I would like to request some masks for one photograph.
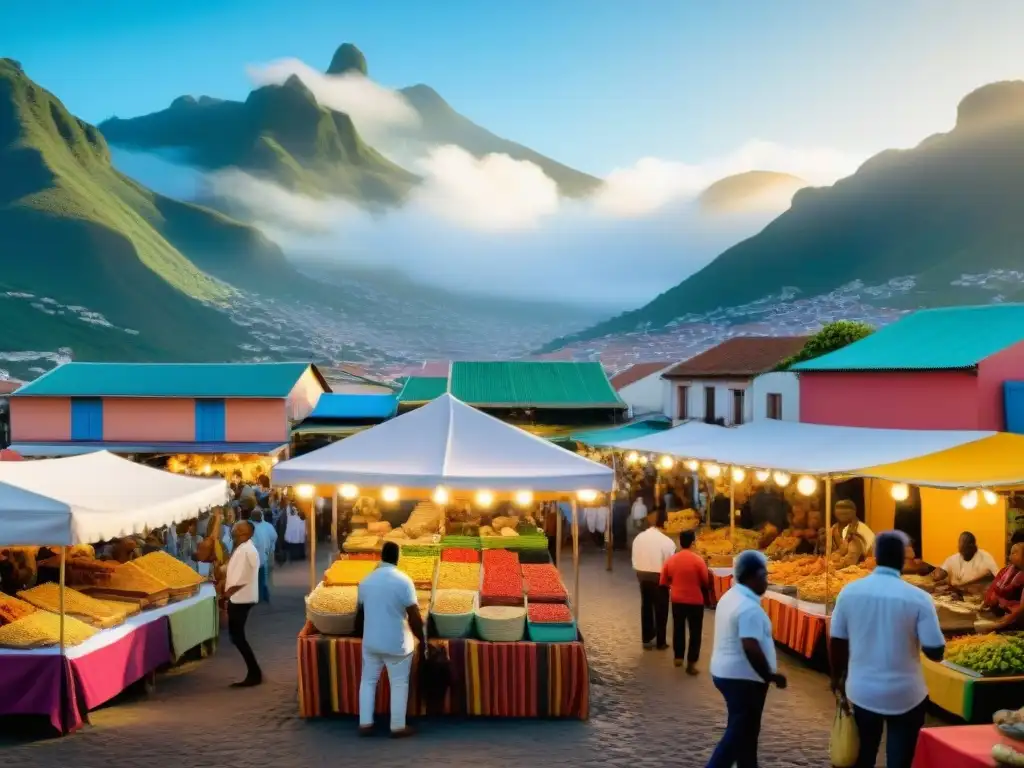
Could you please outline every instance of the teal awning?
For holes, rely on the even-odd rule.
[[[643,437],[663,431],[672,426],[668,421],[653,420],[629,424],[612,428],[575,432],[570,435],[569,439],[589,445],[599,447],[612,445],[622,441]]]

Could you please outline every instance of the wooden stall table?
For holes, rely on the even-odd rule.
[[[444,715],[537,718],[565,718],[586,720],[589,716],[589,667],[583,643],[496,643],[467,639],[430,640],[448,651],[452,666],[451,686],[445,702]],[[362,651],[360,638],[323,636],[308,622],[298,636],[299,696],[300,717],[308,718],[332,715],[358,715],[358,693],[361,671]],[[410,678],[409,715],[420,715],[426,712],[416,684],[419,655],[415,654]],[[385,670],[377,690],[375,710],[379,715],[390,710],[390,693]]]
[[[1024,701],[1024,676],[1000,677],[974,677],[942,663],[929,660],[922,656],[922,667],[931,702],[942,709],[970,723],[990,723],[994,713],[1001,709],[1018,709]]]
[[[712,597],[714,604],[717,604],[726,591],[732,586],[733,580],[733,569],[730,567],[710,567],[712,578]]]
[[[924,728],[920,733],[912,768],[994,768],[998,765],[991,756],[991,750],[994,745],[1003,743],[1021,750],[1021,742],[1004,737],[993,724],[950,727]]]
[[[762,598],[762,605],[771,620],[774,640],[808,659],[813,657],[820,643],[824,643],[829,627],[824,604],[812,603],[772,591],[767,591]]]

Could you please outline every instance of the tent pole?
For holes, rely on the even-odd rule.
[[[61,678],[60,716],[61,734],[67,733],[68,727],[68,710],[67,703],[70,698],[67,691],[68,675],[64,667],[66,662],[65,657],[66,652],[65,631],[65,595],[66,573],[66,557],[67,547],[62,545],[60,549],[59,576],[59,650],[61,665]]]
[[[578,623],[579,615],[579,600],[580,578],[579,555],[579,537],[578,508],[577,501],[573,498],[572,505],[572,533],[574,575],[573,604],[574,618]]]
[[[826,541],[825,555],[826,563],[825,583],[826,589],[826,616],[831,613],[829,596],[831,564],[832,544],[832,477],[828,475],[825,478],[825,502],[826,510],[825,519]]]
[[[613,488],[612,493],[609,497],[607,526],[606,547],[606,571],[612,572],[613,568],[614,522],[614,507],[619,491],[617,479],[618,469],[617,464],[616,455],[613,451],[612,455],[613,481]]]
[[[336,556],[339,551],[338,540],[338,523],[339,513],[338,490],[335,486],[332,496],[332,545],[333,549],[332,554],[332,558]]]
[[[310,593],[314,590],[317,584],[316,551],[316,493],[310,500],[308,519],[309,563]]]
[[[555,560],[556,568],[560,568],[561,556],[563,537],[563,516],[561,508],[558,502],[554,502],[556,514],[556,537]]]
[[[729,498],[730,506],[730,542],[735,546],[735,483],[732,466],[728,467],[729,475],[729,488],[730,494]]]

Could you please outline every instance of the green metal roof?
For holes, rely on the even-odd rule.
[[[59,366],[20,388],[14,396],[91,397],[119,397],[260,398],[286,398],[307,369],[311,368],[325,390],[329,388],[317,369],[309,363],[251,363],[199,364],[101,363],[71,362]]]
[[[984,306],[956,307],[918,311],[876,331],[863,339],[826,355],[793,366],[793,371],[951,370],[972,368],[988,357],[1024,339],[1024,304],[995,304]]]
[[[596,429],[574,432],[568,437],[574,441],[597,447],[607,446],[628,440],[635,439],[664,431],[671,427],[671,423],[663,420],[649,420],[603,429]]]
[[[424,403],[434,399],[447,392],[448,382],[447,377],[423,377],[411,376],[406,379],[398,396],[398,404]]]
[[[466,403],[479,407],[605,408],[625,408],[624,404],[612,387],[600,363],[572,362],[513,361],[509,362],[452,362],[449,392]]]

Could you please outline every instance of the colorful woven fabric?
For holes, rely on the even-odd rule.
[[[452,663],[452,684],[443,709],[446,714],[478,716],[587,719],[589,715],[589,668],[583,643],[491,643],[474,640],[431,640],[447,650]],[[362,656],[361,639],[321,636],[308,622],[298,637],[299,691],[300,716],[309,718],[337,714],[354,715],[358,713],[358,691]],[[417,687],[418,653],[413,660],[408,713],[415,715],[424,711]],[[376,712],[389,712],[390,693],[385,673],[377,690]]]

